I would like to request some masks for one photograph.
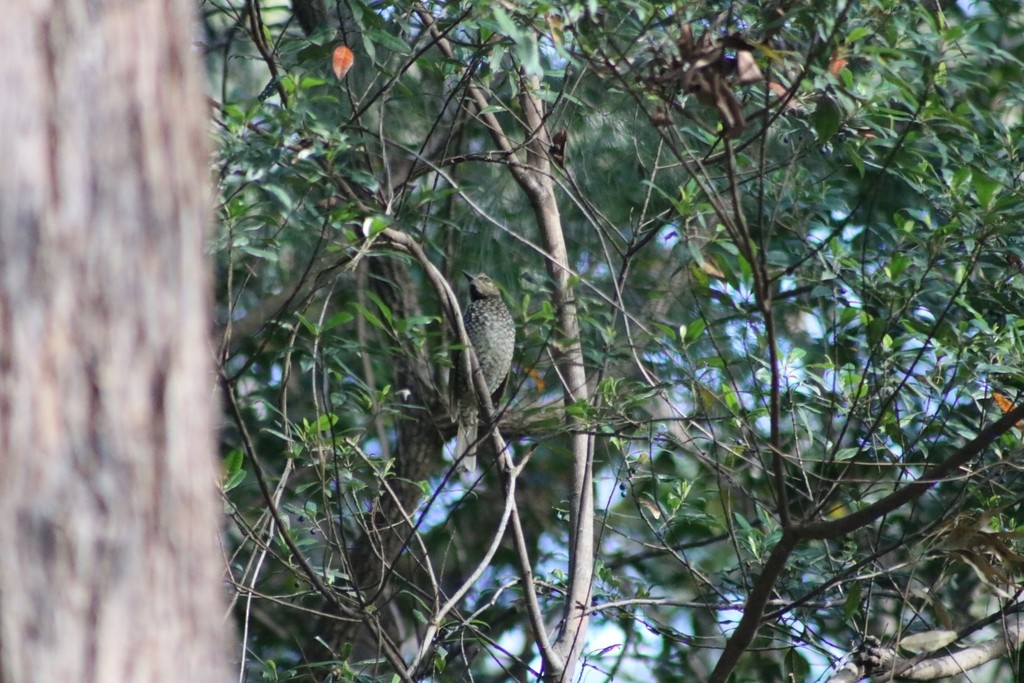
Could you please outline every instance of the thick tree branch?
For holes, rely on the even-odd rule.
[[[708,683],[725,683],[743,653],[753,640],[759,628],[764,610],[775,584],[790,554],[800,541],[843,536],[876,520],[921,496],[936,484],[946,479],[962,466],[977,456],[998,437],[1016,425],[1024,416],[1024,403],[1010,410],[947,460],[930,469],[916,481],[898,490],[881,500],[836,521],[798,524],[783,532],[782,539],[774,549],[752,590],[739,625],[727,641],[725,648],[710,678]]]
[[[840,537],[875,521],[921,496],[937,484],[947,479],[963,466],[980,455],[982,451],[1024,418],[1024,402],[1006,413],[979,433],[977,437],[965,445],[961,449],[941,463],[927,470],[920,478],[877,501],[837,520],[813,522],[797,525],[794,531],[802,539],[807,540]]]
[[[956,640],[961,640],[992,623],[1002,621],[1004,630],[988,640],[967,646],[956,651],[938,655],[928,653],[912,658],[900,658],[893,650],[870,647],[866,650],[862,649],[828,679],[827,683],[853,683],[869,677],[881,681],[897,680],[926,681],[945,679],[962,674],[997,658],[1005,656],[1024,641],[1024,617],[1015,611],[1009,615],[1004,611],[958,630]],[[865,650],[873,653],[871,658],[864,657]],[[873,641],[876,646],[879,641],[870,637],[866,642]],[[1017,604],[1012,610],[1020,609]]]
[[[710,683],[726,683],[737,663],[755,637],[760,626],[761,618],[775,587],[776,582],[784,569],[790,555],[796,546],[797,538],[791,533],[783,532],[783,536],[772,551],[750,593],[741,619],[734,632],[728,639],[722,654],[707,682]]]
[[[550,142],[544,127],[543,103],[537,95],[540,85],[537,77],[522,77],[520,84],[520,97],[530,135],[528,145],[530,168],[529,174],[513,173],[533,207],[548,255],[545,263],[554,286],[552,294],[559,326],[559,335],[566,342],[557,360],[563,383],[564,404],[568,407],[575,403],[590,401],[574,293],[570,285],[571,269],[547,153]],[[594,541],[594,497],[592,476],[593,439],[577,418],[567,411],[568,426],[572,434],[573,463],[570,502],[569,582],[561,631],[556,639],[555,648],[564,665],[563,671],[548,673],[551,680],[572,681],[575,664],[583,648],[589,622],[588,609],[591,603],[595,552]]]
[[[558,318],[560,337],[569,341],[561,351],[559,366],[563,380],[564,400],[566,405],[589,400],[574,294],[569,284],[571,270],[547,154],[550,141],[544,127],[543,104],[537,94],[540,85],[537,77],[523,77],[520,82],[520,97],[528,129],[528,165],[508,164],[507,168],[520,186],[534,210],[547,252],[545,263],[554,286],[552,296]],[[560,681],[572,679],[575,662],[583,648],[589,617],[587,611],[591,597],[594,557],[592,459],[593,440],[570,415],[574,455],[571,508],[570,582],[562,628],[555,644],[555,653],[545,653],[547,679]],[[483,91],[471,82],[468,88],[471,99],[499,149],[511,155],[514,148],[495,115],[487,110],[489,102]],[[449,58],[455,58],[450,45],[440,34],[430,14],[422,9],[418,14],[431,31],[441,51]],[[541,643],[547,638],[534,622],[535,636]]]
[[[413,256],[423,269],[440,302],[444,315],[456,333],[456,337],[468,352],[459,354],[459,362],[463,364],[463,372],[468,372],[473,379],[483,421],[487,426],[502,466],[503,482],[511,504],[510,513],[517,558],[520,565],[520,576],[527,610],[542,657],[546,665],[560,670],[562,666],[557,654],[549,643],[543,617],[532,578],[532,568],[514,497],[515,481],[520,469],[514,467],[506,445],[497,429],[494,417],[495,412],[488,388],[468,338],[457,297],[447,281],[429,259],[419,244],[402,232],[388,227],[380,236]]]

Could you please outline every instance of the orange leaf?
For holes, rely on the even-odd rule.
[[[561,45],[563,41],[563,34],[564,22],[560,15],[553,13],[548,13],[545,17],[546,22],[551,32],[552,41],[557,45]]]
[[[767,84],[770,90],[778,96],[778,97],[783,98],[788,95],[788,89],[779,83],[772,81]],[[787,101],[786,106],[787,109],[797,109],[798,107],[795,98],[792,98]]]
[[[993,399],[996,404],[1004,414],[1010,411],[1014,407],[1012,401],[1004,395],[998,392],[993,391],[992,395]],[[1024,429],[1024,421],[1018,421],[1016,427],[1020,429]]]
[[[343,79],[353,65],[354,61],[354,55],[351,49],[344,45],[340,45],[334,49],[332,59],[333,70],[336,76],[339,80]]]
[[[535,369],[531,368],[526,371],[527,376],[529,376],[534,382],[536,387],[539,392],[543,392],[545,388],[545,382],[542,374]]]
[[[829,66],[829,72],[833,75],[838,75],[846,66],[848,62],[844,55],[844,50],[837,48],[833,54],[833,56]]]

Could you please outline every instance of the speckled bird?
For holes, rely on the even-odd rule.
[[[472,275],[465,273],[469,283],[470,303],[463,313],[463,322],[493,401],[497,401],[503,393],[509,375],[515,342],[515,324],[496,284],[485,274]],[[452,374],[456,381],[450,381],[454,411],[458,423],[455,452],[455,461],[462,470],[471,471],[476,468],[476,442],[478,438],[479,408],[470,378],[463,377],[461,361],[457,358]]]

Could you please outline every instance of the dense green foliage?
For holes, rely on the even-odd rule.
[[[216,138],[219,208],[214,241],[225,416],[225,503],[231,519],[227,552],[250,680],[390,680],[403,661],[412,680],[529,679],[540,666],[513,545],[505,543],[434,632],[427,626],[475,567],[498,530],[505,490],[492,451],[474,477],[456,475],[441,446],[454,435],[446,391],[454,334],[424,263],[436,265],[464,300],[463,270],[487,272],[504,287],[520,340],[498,427],[517,461],[530,457],[518,481],[519,509],[540,604],[550,631],[559,624],[573,544],[570,523],[572,431],[591,435],[597,530],[592,618],[577,673],[602,681],[704,680],[726,659],[738,680],[805,680],[871,634],[891,645],[913,631],[966,628],[985,616],[1016,609],[1021,562],[1014,545],[1022,520],[1021,431],[1009,423],[985,433],[1024,387],[1021,366],[1024,195],[1021,190],[1022,16],[1012,2],[962,9],[901,2],[662,4],[627,0],[605,3],[338,3],[313,22],[266,3],[203,2]],[[536,164],[526,145],[538,136],[549,146],[590,398],[563,405],[561,310],[537,207],[513,173]],[[744,611],[761,629],[739,654],[722,649]],[[341,43],[353,49],[355,64],[342,80],[331,72],[332,51]],[[544,130],[530,129],[523,90],[546,104]],[[991,675],[1008,677],[1013,657],[1003,657]]]

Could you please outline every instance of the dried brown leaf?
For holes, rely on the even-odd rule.
[[[739,83],[744,84],[750,84],[759,82],[765,79],[751,52],[747,51],[739,51],[737,54],[737,74]]]

